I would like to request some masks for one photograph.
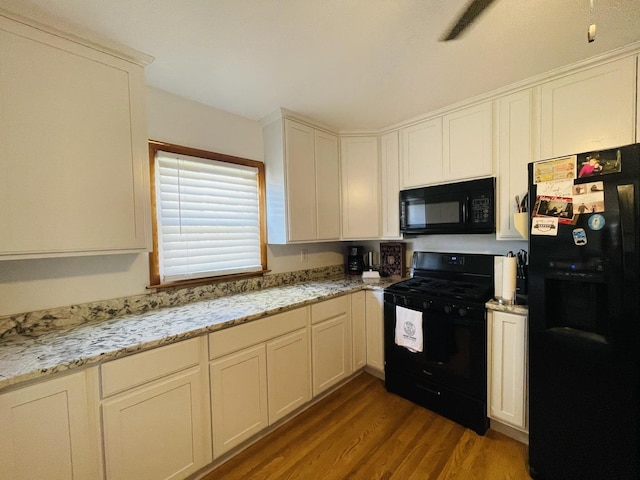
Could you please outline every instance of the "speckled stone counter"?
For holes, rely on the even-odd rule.
[[[71,369],[90,365],[194,337],[285,311],[364,289],[382,289],[393,282],[387,279],[363,282],[359,277],[347,278],[340,279],[312,281],[239,293],[151,311],[89,321],[79,325],[61,326],[47,330],[8,335],[0,339],[0,391],[5,388],[28,380]]]
[[[519,304],[501,304],[496,300],[493,299],[486,303],[486,307],[491,310],[500,311],[515,314],[527,316],[528,314],[528,309],[527,305]]]

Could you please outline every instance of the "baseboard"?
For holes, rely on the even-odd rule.
[[[529,437],[528,433],[502,423],[492,419],[490,419],[490,428],[493,430],[503,434],[526,445],[530,444],[529,443]]]

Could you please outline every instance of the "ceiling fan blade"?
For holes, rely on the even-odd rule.
[[[455,24],[446,35],[441,38],[441,41],[448,41],[456,38],[469,26],[473,23],[476,19],[494,0],[473,0]]]

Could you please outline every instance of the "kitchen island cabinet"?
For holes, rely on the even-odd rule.
[[[53,480],[93,480],[99,478],[100,456],[97,415],[90,413],[96,408],[90,401],[86,371],[81,371],[15,390],[0,395],[0,472],[0,478],[18,480],[48,479]]]
[[[263,126],[263,134],[265,149],[265,161],[268,243],[281,244],[303,242],[340,240],[340,171],[337,135],[325,129],[280,114],[276,119],[269,119]]]
[[[380,172],[378,154],[378,138],[374,136],[340,137],[341,153],[342,239],[347,240],[376,239],[380,237]]]
[[[487,331],[488,337],[488,415],[491,419],[515,429],[526,435],[528,431],[527,416],[528,395],[527,390],[527,315],[502,311],[496,311],[490,309],[488,313]]]
[[[627,57],[588,68],[578,72],[556,78],[541,85],[540,102],[541,113],[540,120],[540,155],[543,159],[593,150],[599,150],[621,146],[633,143],[635,139],[636,117],[636,57]]]
[[[0,11],[0,139],[3,153],[0,157],[0,215],[3,227],[0,231],[0,259],[11,259],[116,253],[145,252],[149,247],[149,174],[146,127],[144,66],[151,58],[122,47],[121,52],[108,45],[101,45]]]

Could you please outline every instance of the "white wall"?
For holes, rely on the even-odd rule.
[[[116,255],[6,261],[0,261],[0,316],[146,293],[149,279],[147,254],[136,255]],[[234,115],[149,87],[147,99],[148,123],[148,136],[152,139],[262,161],[263,157],[262,130],[258,122]],[[268,248],[268,267],[275,273],[341,264],[343,260],[343,247],[338,243],[298,246],[273,246]],[[300,249],[308,250],[306,262],[301,260]]]

